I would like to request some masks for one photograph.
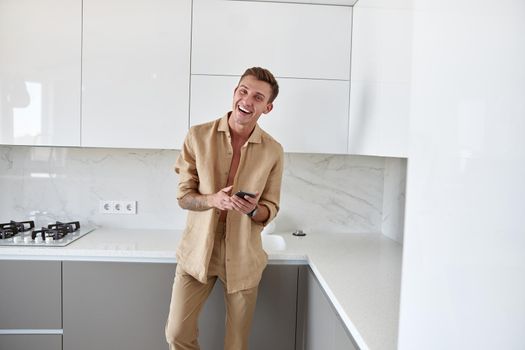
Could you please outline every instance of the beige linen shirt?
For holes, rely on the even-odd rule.
[[[179,184],[177,200],[189,193],[212,194],[226,187],[233,153],[227,115],[211,122],[191,127],[175,166],[175,170],[179,175]],[[242,190],[249,192],[260,192],[258,204],[269,208],[269,217],[265,224],[271,221],[278,212],[283,168],[283,147],[257,125],[248,140],[241,148],[240,162],[233,183],[232,193]],[[233,210],[227,212],[225,237],[226,251],[226,260],[227,292],[231,293],[257,286],[267,262],[267,254],[263,251],[260,233],[264,225],[256,222],[245,214]],[[207,280],[208,267],[213,248],[215,233],[221,210],[213,208],[203,211],[189,211],[185,230],[177,250],[177,262],[188,273],[203,283]]]

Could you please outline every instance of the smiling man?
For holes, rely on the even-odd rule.
[[[217,279],[221,281],[224,290],[226,309],[226,332],[224,342],[224,350],[236,350],[247,349],[252,318],[256,302],[258,285],[268,257],[262,248],[260,233],[264,225],[271,221],[278,212],[283,168],[283,150],[281,145],[257,125],[258,118],[271,111],[279,90],[278,84],[271,72],[258,66],[246,70],[234,91],[232,110],[220,119],[190,128],[175,167],[180,179],[177,199],[181,207],[188,210],[187,225],[177,251],[177,265],[168,320],[166,326],[166,338],[172,350],[198,349],[198,316]],[[248,195],[239,193],[248,191]]]

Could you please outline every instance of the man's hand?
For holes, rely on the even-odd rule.
[[[209,206],[222,210],[232,210],[234,209],[230,195],[233,186],[228,186],[218,191],[217,193],[207,196],[207,202]]]
[[[257,207],[259,192],[256,192],[254,198],[253,198],[249,196],[244,196],[244,198],[241,198],[235,195],[231,196],[231,200],[233,208],[233,209],[242,213],[247,214],[251,212]]]

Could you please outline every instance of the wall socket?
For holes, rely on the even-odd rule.
[[[127,201],[105,200],[99,200],[99,212],[105,214],[137,214],[137,201]]]

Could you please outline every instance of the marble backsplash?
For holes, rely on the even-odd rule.
[[[178,179],[172,167],[179,153],[175,150],[148,150],[4,146],[0,146],[0,223],[12,219],[20,220],[34,218],[39,222],[75,219],[106,227],[180,229],[184,227],[186,213],[177,206],[176,196]],[[406,175],[406,159],[346,155],[286,154],[281,203],[281,210],[276,220],[277,231],[291,231],[299,228],[306,231],[361,232],[381,232],[398,241],[402,241],[404,206],[404,186]],[[138,202],[136,215],[100,214],[99,209],[99,200],[134,200]]]

